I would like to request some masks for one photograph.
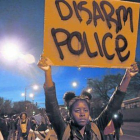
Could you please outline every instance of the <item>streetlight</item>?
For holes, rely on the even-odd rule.
[[[32,110],[34,110],[34,95],[35,94],[31,93],[30,92],[29,97],[32,98]]]
[[[21,96],[25,96],[25,93],[21,93]]]
[[[32,101],[34,105],[34,95],[35,94],[31,93],[30,92],[29,97],[32,98]]]
[[[87,91],[88,92],[90,93],[92,90],[92,88],[88,88]]]
[[[33,111],[33,117],[35,115],[35,111]]]
[[[26,107],[26,102],[27,90],[28,89],[31,87],[35,90],[36,90],[40,87],[37,85],[32,85],[25,87],[25,93],[23,93],[20,95],[25,97],[25,109]],[[34,103],[34,94],[33,93],[28,95],[30,96],[28,97],[32,98],[33,105]]]
[[[31,92],[29,95],[30,98],[33,98],[34,96],[33,92],[32,94]]]
[[[19,48],[17,43],[15,41],[12,41],[3,43],[4,44],[1,50],[1,52],[4,58],[8,59],[9,60],[14,60],[18,58],[20,54]]]
[[[78,67],[79,72],[81,69],[81,67]]]
[[[1,46],[0,50],[0,54],[3,58],[8,60],[11,61],[18,59],[21,59],[28,64],[36,63],[35,62],[35,57],[31,54],[23,54],[21,49],[20,51],[21,46],[21,42],[18,42],[20,41],[16,39],[12,39],[8,38],[9,39],[6,39],[0,42],[0,46]]]
[[[72,85],[73,87],[77,87],[77,82],[73,82]]]
[[[39,86],[38,85],[34,85],[33,88],[34,90],[38,90]]]
[[[26,100],[27,92],[27,88],[28,90],[31,86],[34,90],[38,90],[39,86],[37,85],[31,85],[26,87],[25,88],[25,93],[23,94],[24,93],[20,94],[25,97],[25,102]]]

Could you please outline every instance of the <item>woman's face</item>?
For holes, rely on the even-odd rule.
[[[75,102],[72,108],[72,114],[71,114],[74,121],[77,125],[81,126],[85,126],[89,121],[89,108],[86,102],[87,101],[82,100],[78,100],[80,101]]]
[[[26,119],[26,115],[24,114],[23,113],[21,117],[23,120]]]

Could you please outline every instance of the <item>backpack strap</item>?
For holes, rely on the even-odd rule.
[[[99,140],[101,140],[101,135],[99,129],[96,124],[92,122],[91,124],[91,128],[96,135],[98,139]]]
[[[70,136],[70,134],[71,128],[70,130],[70,125],[68,124],[64,132],[62,140],[68,140]]]

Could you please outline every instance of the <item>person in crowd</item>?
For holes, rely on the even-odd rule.
[[[120,138],[120,133],[121,125],[123,125],[123,114],[119,111],[113,115],[113,119],[112,119],[114,124],[115,130],[115,136],[116,140],[119,140]]]
[[[30,129],[28,137],[28,140],[35,140],[36,139],[36,135],[35,132],[37,128],[37,124],[35,119],[33,118],[35,117],[31,117],[30,120]]]
[[[122,101],[123,101],[128,85],[132,77],[138,73],[138,69],[137,64],[133,64],[130,69],[127,69],[125,74],[120,84],[114,92],[108,104],[101,114],[100,114],[98,118],[94,120],[94,123],[91,123],[89,117],[90,119],[90,100],[85,96],[65,95],[66,103],[67,101],[67,106],[69,110],[69,114],[71,119],[71,123],[68,125],[64,122],[63,118],[61,115],[58,104],[56,96],[55,84],[53,83],[51,73],[50,60],[42,55],[41,58],[40,62],[38,64],[39,68],[40,68],[45,71],[45,83],[44,85],[45,95],[46,111],[50,120],[51,123],[56,133],[59,140],[79,140],[77,139],[85,140],[83,139],[90,140],[101,140],[102,138],[101,134],[102,134],[105,128],[110,121],[114,113],[115,112],[120,109]]]
[[[47,122],[46,122],[43,114],[41,112],[41,121],[39,126],[38,124],[38,130],[37,128],[38,133],[37,137],[38,135],[38,138],[43,139],[44,137],[44,140],[46,136],[49,130],[48,130],[47,126]]]
[[[9,122],[8,116],[6,115],[5,114],[3,119],[2,117],[0,120],[0,130],[4,139],[4,140],[8,140],[9,132],[10,127]]]
[[[15,124],[15,140],[17,140],[18,136],[18,125],[20,118],[20,114],[18,114],[16,115]]]
[[[47,126],[48,126],[46,121],[45,118],[45,114],[44,116],[43,112],[40,113],[34,116],[32,116],[30,120],[31,124],[31,128],[29,133],[28,140],[34,139],[38,137],[40,139],[45,139],[46,136],[49,130],[48,130]]]
[[[9,123],[10,123],[10,129],[9,136],[9,140],[15,140],[16,134],[16,116],[17,118],[16,114],[12,116]]]
[[[104,133],[104,140],[114,140],[114,136],[115,130],[113,121],[111,120],[105,128]]]
[[[17,139],[20,140],[27,140],[30,128],[30,121],[27,116],[28,115],[24,112],[23,111],[20,115],[20,120],[19,118],[17,128],[18,134]]]

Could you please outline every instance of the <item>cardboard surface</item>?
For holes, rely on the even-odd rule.
[[[137,43],[137,37],[139,13],[139,4],[130,2],[116,1],[105,1],[95,0],[94,2],[91,0],[85,1],[77,0],[73,2],[73,0],[57,0],[55,3],[55,0],[45,0],[45,12],[44,35],[44,55],[48,57],[52,61],[53,65],[64,66],[70,66],[101,67],[112,67],[125,68],[130,66],[135,60],[135,54]]]

